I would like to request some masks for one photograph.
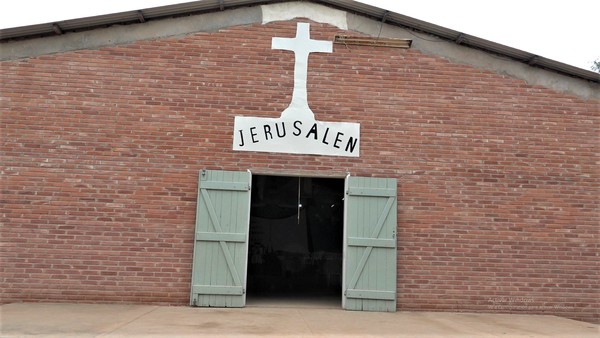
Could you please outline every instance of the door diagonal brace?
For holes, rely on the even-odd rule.
[[[243,286],[234,264],[233,259],[230,252],[226,242],[221,240],[219,243],[222,250],[225,256],[227,264],[236,286]],[[209,195],[206,189],[201,188],[200,190],[208,210],[209,216],[211,220],[215,230],[218,233],[223,233],[222,229]]]
[[[365,250],[353,275],[349,282],[348,289],[354,289],[370,255],[374,246],[367,246]],[[371,238],[377,239],[393,204],[395,197],[388,197],[386,204],[383,211],[380,215],[371,235]]]

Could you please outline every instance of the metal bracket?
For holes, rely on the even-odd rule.
[[[58,24],[59,23],[53,23],[52,26],[55,33],[59,35],[63,34],[63,30],[61,28]]]
[[[526,62],[527,64],[532,66],[536,65],[539,59],[539,57],[538,55],[534,55],[527,59]]]
[[[146,20],[141,10],[138,10],[137,13],[138,18],[140,22],[141,23],[145,23],[146,21]]]

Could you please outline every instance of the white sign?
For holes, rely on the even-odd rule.
[[[282,113],[280,118],[268,118],[239,116],[235,117],[234,127],[233,150],[305,154],[311,154],[358,157],[360,148],[360,124],[347,122],[323,122],[315,120],[314,114],[308,105],[306,84],[307,80],[308,57],[311,52],[332,53],[332,41],[310,40],[310,25],[306,23],[297,23],[296,38],[272,38],[272,49],[292,50],[295,55],[294,78],[294,86],[291,103]]]
[[[234,150],[259,151],[304,154],[315,154],[359,157],[359,145],[360,125],[356,123],[332,122],[323,122],[314,120],[281,118],[268,118],[244,117],[236,116],[235,121]]]

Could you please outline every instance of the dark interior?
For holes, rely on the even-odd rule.
[[[343,216],[343,199],[344,179],[271,176],[254,176],[252,182],[252,191],[248,267],[247,292],[249,301],[252,297],[269,298],[298,298],[341,297]]]

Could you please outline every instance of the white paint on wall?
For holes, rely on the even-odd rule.
[[[287,2],[285,3],[279,3],[263,5],[261,7],[262,10],[263,24],[276,21],[286,21],[301,17],[309,19],[316,22],[329,24],[337,27],[341,29],[347,30],[348,28],[346,12],[321,5],[305,2]]]
[[[360,124],[348,122],[318,122],[308,104],[307,89],[308,59],[311,52],[332,53],[332,41],[310,39],[310,23],[297,23],[296,36],[292,38],[282,37],[272,37],[272,49],[280,49],[294,52],[295,65],[294,70],[294,88],[290,104],[281,114],[280,118],[269,118],[245,116],[236,116],[234,121],[233,150],[242,151],[251,151],[339,156],[358,157],[360,152]]]
[[[292,38],[272,37],[272,49],[277,49],[293,51],[295,60],[294,73],[294,85],[291,103],[282,113],[281,118],[295,118],[314,119],[314,114],[308,105],[307,88],[308,58],[310,53],[315,52],[332,53],[333,45],[332,41],[316,40],[310,39],[310,23],[297,23],[297,29],[296,36]]]
[[[283,153],[304,154],[353,157],[359,157],[360,151],[360,124],[347,122],[326,122],[300,118],[296,119],[280,118],[268,118],[244,116],[236,116],[234,124],[233,150],[240,151],[249,151]]]

